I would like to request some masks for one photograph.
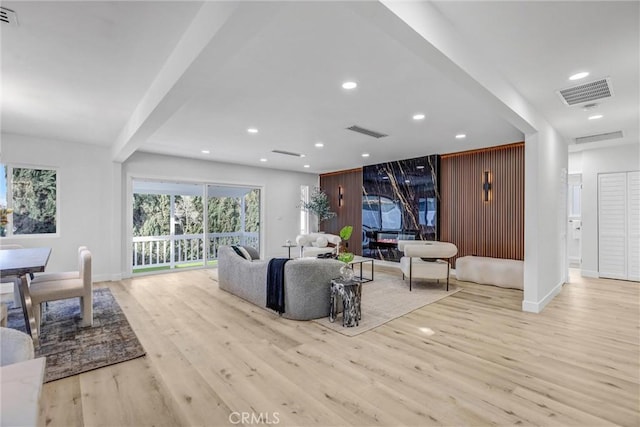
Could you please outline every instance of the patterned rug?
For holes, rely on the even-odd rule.
[[[102,367],[144,356],[145,352],[120,307],[108,288],[94,289],[94,298],[93,302],[94,318],[92,327],[82,327],[81,322],[79,302],[77,298],[50,302],[45,310],[40,336],[40,347],[36,349],[36,357],[47,357],[45,383]],[[9,309],[7,326],[25,332],[24,317],[21,308]]]

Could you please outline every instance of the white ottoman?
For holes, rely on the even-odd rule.
[[[524,289],[524,262],[519,260],[492,258],[493,257],[464,256],[456,260],[456,266],[455,271],[457,280],[475,282],[475,283],[493,285],[507,288]]]

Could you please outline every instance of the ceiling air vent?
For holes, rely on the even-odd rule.
[[[0,21],[4,24],[8,24],[16,26],[18,25],[18,22],[16,13],[12,10],[8,9],[4,7],[0,7]]]
[[[624,133],[621,131],[616,131],[612,132],[600,134],[581,137],[575,138],[576,144],[579,144],[593,142],[608,140],[622,138]]]
[[[606,78],[560,90],[556,93],[558,93],[565,104],[569,106],[606,98],[613,96],[613,91],[611,87],[610,78]]]
[[[279,150],[272,150],[273,153],[281,154],[290,156],[299,157],[304,157],[304,155],[300,153],[291,152],[287,151]]]
[[[388,136],[388,135],[360,127],[356,125],[347,128],[346,129],[363,134],[376,138],[380,138]]]

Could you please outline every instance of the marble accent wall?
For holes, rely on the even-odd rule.
[[[440,159],[438,154],[416,158],[365,166],[363,170],[363,188],[362,219],[363,235],[362,252],[363,256],[390,261],[398,261],[402,255],[397,249],[397,239],[438,240],[439,208],[438,181]]]

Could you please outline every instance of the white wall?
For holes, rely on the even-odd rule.
[[[542,125],[538,132],[526,135],[525,140],[525,244],[524,299],[522,305],[524,311],[540,312],[562,288],[567,278],[566,241],[566,195],[568,155],[566,144],[563,139],[554,129],[547,125]]]
[[[123,165],[123,206],[127,206],[121,223],[127,228],[129,223],[128,219],[131,215],[131,204],[127,200],[131,179],[136,178],[162,179],[189,182],[228,184],[262,188],[262,205],[261,236],[262,256],[286,256],[285,249],[281,247],[287,239],[294,241],[299,231],[299,215],[300,185],[318,186],[319,177],[315,174],[293,172],[182,158],[146,153],[134,153]],[[129,269],[127,262],[131,258],[126,255],[130,250],[128,243],[130,239],[130,235],[123,239],[122,258],[123,274]]]
[[[112,182],[113,165],[110,160],[110,151],[105,148],[90,145],[28,137],[2,133],[2,163],[38,167],[52,167],[57,169],[59,210],[59,230],[56,236],[17,236],[1,240],[7,244],[19,244],[26,247],[46,246],[53,248],[47,268],[50,271],[66,271],[77,270],[77,247],[84,244],[91,249],[93,257],[93,272],[95,280],[109,280],[113,271],[110,245],[112,233],[112,204],[114,197]]]
[[[597,210],[598,174],[603,173],[620,172],[640,170],[640,143],[627,145],[587,150],[569,154],[569,166],[571,170],[582,174],[582,258],[581,275],[588,277],[598,277],[598,225]]]

